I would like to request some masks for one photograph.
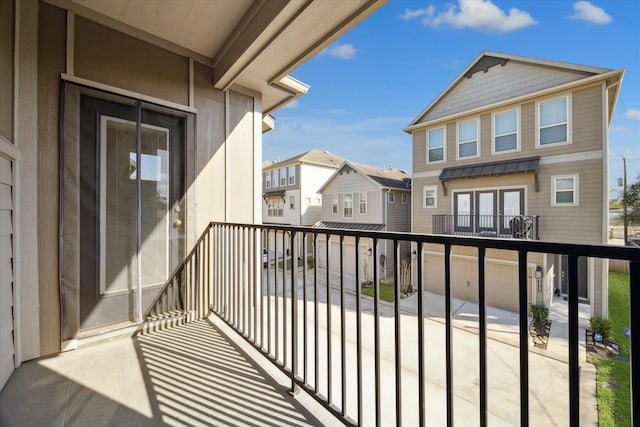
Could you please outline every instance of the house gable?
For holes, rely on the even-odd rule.
[[[483,53],[475,61],[412,122],[411,126],[432,121],[503,101],[537,92],[590,77],[611,70],[600,68],[583,66],[558,62],[537,60],[510,55]]]

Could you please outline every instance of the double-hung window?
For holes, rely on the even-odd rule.
[[[458,158],[474,157],[478,156],[478,120],[476,119],[457,123],[457,136]]]
[[[291,210],[295,209],[295,196],[290,196],[289,199],[289,209]]]
[[[427,132],[427,163],[439,162],[445,160],[445,142],[446,138],[445,131],[445,127],[440,128],[432,129]]]
[[[344,194],[343,199],[343,216],[346,217],[352,217],[353,215],[353,195],[351,194]]]
[[[494,153],[498,153],[509,152],[518,150],[518,109],[497,113],[493,115],[493,149]]]
[[[553,206],[578,206],[578,175],[564,175],[560,176],[551,176],[551,193],[552,197],[551,204]]]
[[[362,192],[360,193],[359,194],[359,213],[363,215],[367,215],[367,194],[366,192]]]
[[[571,141],[570,128],[568,120],[570,114],[569,112],[570,98],[567,96],[555,99],[538,103],[537,119],[538,125],[537,140],[538,146],[542,146],[554,144],[567,143]]]
[[[388,192],[388,203],[394,203],[395,201],[395,194],[392,190],[391,192]]]
[[[289,185],[295,185],[296,181],[296,166],[294,165],[295,166],[290,166],[288,167],[288,171]]]
[[[336,195],[332,196],[332,214],[338,214],[338,197],[339,196]]]
[[[271,188],[271,172],[267,172],[266,174],[265,172],[265,186],[267,189]]]
[[[433,185],[434,186],[423,186],[423,208],[437,208],[437,186]]]
[[[286,186],[287,184],[287,178],[286,173],[287,169],[285,168],[281,168],[280,171],[280,186]]]
[[[279,185],[279,170],[275,169],[277,170],[272,171],[272,175],[273,175],[272,179],[273,187],[278,187]]]

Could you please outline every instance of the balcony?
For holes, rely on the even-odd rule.
[[[630,260],[630,284],[640,282],[640,253],[636,248],[560,244],[535,241],[358,231],[324,230],[296,227],[211,223],[150,308],[141,334],[86,347],[50,358],[26,363],[16,371],[0,395],[0,425],[58,424],[131,425],[185,424],[194,425],[311,425],[343,423],[349,425],[595,425],[593,367],[584,361],[584,324],[590,313],[578,300],[578,267],[580,257]],[[548,349],[535,348],[529,334],[528,291],[528,260],[537,254],[567,255],[569,268],[567,301],[558,300]],[[513,285],[520,304],[516,312],[488,306],[487,297],[493,283],[487,273],[488,253],[495,250],[514,252],[517,260],[517,278]],[[463,299],[453,296],[451,254],[460,246],[476,251],[478,288],[475,298]],[[410,262],[412,273],[400,267],[381,278],[382,266],[372,261],[365,272],[359,247],[365,240],[372,249],[371,259],[378,260],[379,242],[393,247],[396,267]],[[632,408],[640,408],[640,342],[631,341]],[[443,272],[442,293],[429,292],[415,285],[438,270]],[[441,265],[423,265],[427,247],[440,246],[445,255]],[[381,280],[393,283],[393,302],[381,300]],[[359,285],[367,275],[373,283],[373,297],[364,296]],[[263,247],[274,247],[273,254],[290,254],[290,259],[263,258]],[[640,289],[630,286],[630,306],[640,305]],[[640,330],[640,311],[631,311],[631,330]],[[338,244],[332,245],[317,246],[319,237]],[[639,413],[634,411],[632,425],[640,425]],[[312,256],[313,262],[294,262]]]
[[[519,215],[432,215],[432,229],[434,234],[439,234],[459,236],[469,236],[492,237],[506,239],[512,239],[539,240],[539,216],[535,215],[531,216]]]

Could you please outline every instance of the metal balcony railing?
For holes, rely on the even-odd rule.
[[[454,215],[444,214],[444,215],[432,215],[432,229],[434,234],[440,234],[460,236],[479,236],[483,237],[512,238],[531,240],[539,240],[539,216],[535,215],[531,216],[519,215]]]
[[[228,324],[291,379],[291,393],[302,389],[346,425],[397,425],[454,424],[454,414],[459,417],[468,401],[459,397],[459,388],[454,387],[454,375],[473,368],[478,381],[470,384],[477,407],[473,424],[486,426],[497,411],[503,422],[509,412],[508,405],[515,405],[510,422],[523,426],[537,424],[536,415],[547,410],[538,390],[540,381],[530,381],[531,359],[541,357],[530,349],[528,323],[528,256],[535,254],[555,254],[568,256],[568,360],[559,365],[567,374],[566,411],[549,415],[572,426],[581,425],[580,392],[578,262],[580,257],[626,260],[630,262],[630,307],[640,307],[640,250],[631,247],[566,244],[523,240],[379,232],[326,230],[298,227],[211,223],[187,258],[167,283],[167,287],[180,290],[182,308],[196,318],[205,316],[208,309]],[[488,336],[487,295],[491,285],[487,278],[487,252],[496,249],[516,253],[517,280],[513,287],[518,300],[517,345],[508,347],[517,354],[513,361],[517,387],[504,398],[490,383],[493,352]],[[452,269],[453,247],[472,248],[477,254],[477,334],[471,338],[474,350],[468,355],[473,363],[460,364],[458,357],[467,350],[459,348],[459,328],[453,327]],[[400,286],[393,286],[393,302],[383,302],[378,251],[382,243],[391,246],[396,257],[391,277],[396,284],[406,284],[406,271],[402,271],[403,260],[413,265],[411,277],[417,283],[438,271],[443,272],[443,315],[437,324],[443,329],[442,338],[426,332],[434,323],[427,323],[424,287],[416,287],[415,312],[405,312]],[[640,331],[640,309],[630,311],[631,344],[630,358],[632,425],[640,426],[640,341],[634,331]],[[440,247],[443,254],[441,266],[423,262],[434,246]],[[372,278],[372,297],[364,297],[361,282]],[[558,372],[537,372],[533,380],[556,377]],[[437,367],[443,371],[441,377],[426,379]],[[443,396],[434,396],[433,385],[439,382]],[[441,409],[442,418],[434,422],[430,417]],[[431,357],[435,348],[443,354],[438,358]],[[565,399],[553,394],[552,399]]]

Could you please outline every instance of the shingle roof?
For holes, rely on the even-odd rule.
[[[284,160],[278,162],[272,161],[271,165],[265,165],[266,162],[263,162],[263,169],[275,168],[285,164],[298,162],[323,166],[337,168],[345,161],[345,159],[330,152],[316,149],[313,149],[308,151]]]
[[[362,173],[366,175],[385,188],[407,189],[411,189],[411,176],[405,171],[399,169],[387,168],[382,168],[356,163],[350,162],[350,164],[357,168]]]

